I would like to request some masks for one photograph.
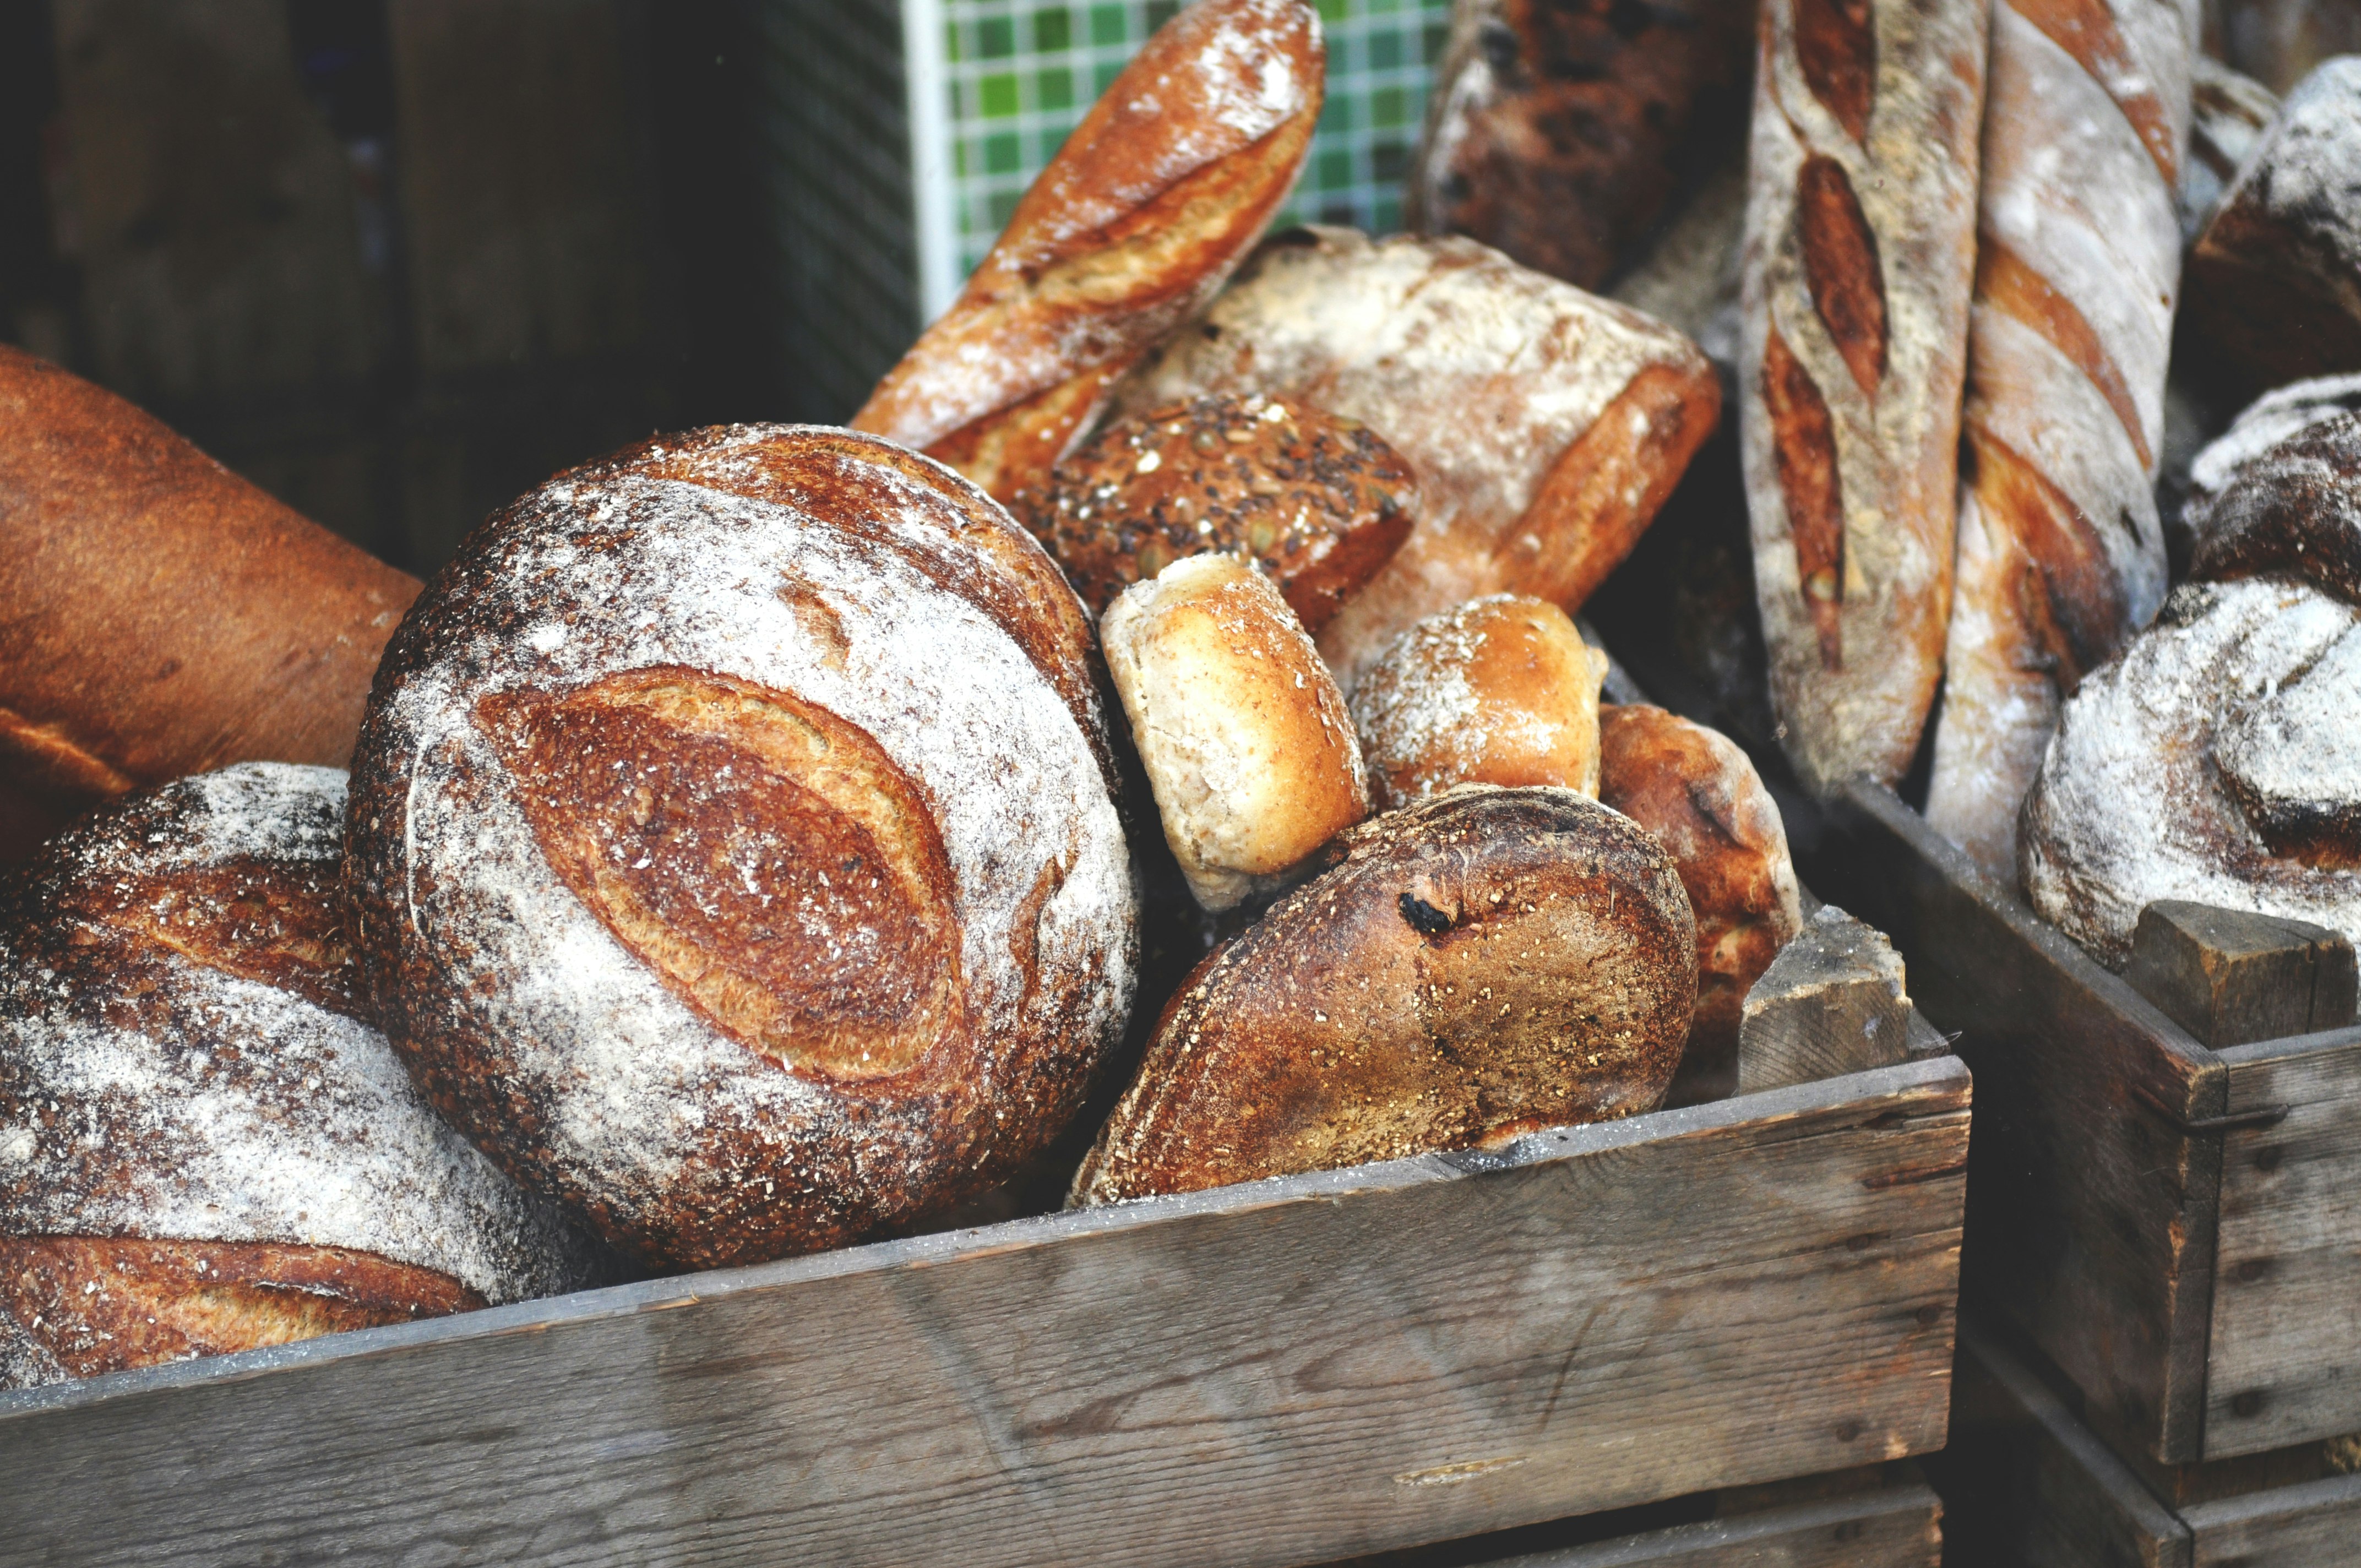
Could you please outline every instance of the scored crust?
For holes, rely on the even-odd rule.
[[[1696,997],[1696,929],[1673,861],[1630,820],[1569,790],[1468,786],[1367,822],[1336,840],[1327,872],[1284,896],[1262,919],[1207,958],[1167,1007],[1137,1076],[1075,1178],[1071,1203],[1093,1204],[1501,1141],[1549,1125],[1619,1117],[1654,1109],[1675,1072]]]
[[[48,847],[0,908],[0,1379],[77,1376],[554,1293],[591,1281],[599,1267],[591,1244],[551,1205],[520,1191],[424,1104],[363,1007],[335,913],[345,781],[335,770],[250,763],[175,784],[110,807]]]
[[[494,518],[434,583],[389,649],[359,751],[348,872],[360,950],[386,1027],[434,1103],[522,1181],[578,1205],[610,1239],[654,1263],[709,1267],[840,1244],[989,1187],[1060,1131],[1125,1022],[1137,959],[1133,883],[1082,608],[1043,552],[980,491],[939,465],[873,437],[821,427],[741,426],[664,438],[557,477]]]

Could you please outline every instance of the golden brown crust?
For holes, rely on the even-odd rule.
[[[1128,584],[1154,577],[1170,562],[1213,549],[1249,554],[1274,581],[1307,630],[1315,632],[1400,547],[1411,531],[1416,483],[1408,465],[1370,429],[1304,403],[1255,395],[1208,397],[1115,422],[1059,466],[1044,496],[1019,496],[1016,514],[1059,561],[1092,611],[1099,614]]]
[[[247,759],[342,765],[347,760],[379,650],[420,587],[224,469],[130,403],[3,344],[0,350],[0,761],[24,784],[71,805]]]
[[[479,1309],[485,1299],[449,1276],[351,1249],[313,1245],[79,1236],[0,1237],[0,1314],[73,1377],[84,1377]]]
[[[1256,240],[1290,189],[1321,108],[1324,58],[1317,16],[1299,0],[1201,0],[1160,28],[1093,106],[1026,195],[957,301],[884,379],[851,423],[950,462],[1003,502],[1045,482],[1051,468],[1103,409],[1113,380],[1205,302]]]
[[[1567,790],[1474,787],[1377,818],[1338,840],[1330,871],[1281,899],[1264,918],[1208,958],[1167,1009],[1134,1081],[1076,1177],[1072,1201],[1085,1205],[1495,1142],[1544,1126],[1632,1114],[1656,1106],[1678,1060],[1696,994],[1696,930],[1671,858],[1631,822]]]
[[[1695,916],[1697,944],[1697,999],[1688,1045],[1666,1103],[1687,1104],[1725,1097],[1735,1090],[1740,1017],[1746,993],[1801,925],[1799,895],[1779,810],[1742,751],[1719,733],[1648,705],[1608,706],[1599,708],[1601,762],[1599,799],[1638,823],[1674,857]]]
[[[1599,783],[1598,693],[1609,666],[1605,655],[1587,647],[1568,617],[1546,600],[1496,595],[1424,620],[1397,640],[1357,682],[1350,699],[1378,810],[1392,809],[1466,784],[1560,786],[1597,798]]]

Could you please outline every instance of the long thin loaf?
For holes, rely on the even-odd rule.
[[[1897,780],[1913,756],[1937,685],[1949,600],[1959,396],[1963,374],[1986,41],[1987,0],[1765,0],[1752,130],[1740,354],[1741,437],[1774,707],[1786,752],[1807,786],[1828,792],[1858,772]]]
[[[2156,613],[2166,590],[2166,554],[2152,488],[2164,438],[2164,391],[2181,247],[2176,204],[2190,118],[2195,5],[2148,0],[1995,0],[1979,244],[1954,597],[1927,817],[1997,877],[2015,867],[2017,815],[2066,696]]]

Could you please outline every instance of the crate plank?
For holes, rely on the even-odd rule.
[[[2287,1115],[2272,1124],[2235,1126],[2226,1133],[2204,1442],[2206,1459],[2257,1452],[2361,1428],[2361,1028],[2346,1028],[2228,1048],[2228,1114],[2268,1116],[2283,1106]]]
[[[1964,1031],[1954,1047],[1980,1080],[1966,1272],[1969,1288],[2036,1342],[2087,1393],[2091,1423],[2163,1462],[2201,1457],[2222,1154],[2219,1136],[2190,1134],[2186,1124],[2223,1114],[2229,1074],[2224,1063],[1986,876],[1885,788],[1862,781],[1849,791],[1831,823],[1838,841],[1811,871],[1819,891],[1888,932],[1907,956],[1910,995],[1937,1027]]]
[[[1942,1557],[1939,1501],[1924,1485],[1912,1484],[1854,1496],[1793,1505],[1734,1518],[1678,1526],[1613,1541],[1507,1559],[1489,1568],[1938,1568]]]
[[[0,1563],[346,1562],[714,1563],[791,1555],[796,1562],[1274,1565],[1314,1562],[1932,1450],[1944,1442],[1970,1083],[1949,1058],[1626,1121],[1536,1135],[1502,1154],[1426,1157],[842,1251],[752,1269],[639,1285],[0,1398]]]
[[[2193,1536],[2193,1568],[2345,1568],[2355,1560],[2356,1531],[2361,1531],[2361,1476],[2344,1475],[2310,1482],[2241,1497],[2191,1506],[2183,1516]]]

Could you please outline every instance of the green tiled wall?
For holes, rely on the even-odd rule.
[[[951,209],[961,276],[981,260],[1022,193],[1090,105],[1156,27],[1180,8],[1176,0],[1047,4],[1035,0],[943,0],[953,189]],[[1318,0],[1329,51],[1326,102],[1300,183],[1278,222],[1319,221],[1349,225],[1380,234],[1400,228],[1401,176],[1422,122],[1426,87],[1447,30],[1450,0]]]

